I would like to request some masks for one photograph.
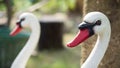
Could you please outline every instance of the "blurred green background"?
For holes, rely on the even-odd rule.
[[[28,39],[30,35],[30,30],[28,29],[21,32],[21,33],[14,37],[9,36],[9,34],[14,27],[18,17],[21,13],[27,12],[31,12],[37,16],[40,21],[45,19],[46,20],[53,23],[53,21],[59,22],[60,20],[64,24],[62,28],[61,27],[59,28],[61,32],[58,36],[62,37],[59,40],[61,39],[62,42],[60,42],[61,46],[63,46],[63,48],[59,49],[54,49],[56,48],[50,49],[46,49],[40,50],[39,48],[39,44],[38,46],[31,56],[26,66],[26,68],[80,68],[80,63],[83,63],[91,51],[93,47],[94,46],[79,46],[72,48],[70,48],[66,47],[67,42],[71,41],[75,36],[77,34],[78,28],[77,29],[78,24],[82,21],[83,16],[89,12],[94,11],[98,11],[102,12],[106,15],[107,15],[110,20],[112,29],[111,28],[112,32],[110,43],[107,51],[104,57],[99,66],[99,68],[119,68],[120,66],[120,45],[119,47],[120,41],[120,27],[119,29],[120,23],[120,0],[0,0],[0,68],[10,68],[11,65],[15,58],[19,52],[23,47]],[[94,36],[93,35],[92,39],[80,45],[94,45],[96,37]],[[55,32],[51,30],[53,29],[58,29],[55,27],[53,28],[49,27],[50,30],[49,31],[50,33]],[[55,37],[57,33],[52,34],[54,35],[50,35],[50,36],[55,38]],[[49,46],[58,46],[56,45],[52,45],[52,44]],[[49,40],[53,40],[53,38],[52,38]],[[80,50],[83,48],[84,48],[84,50]],[[80,60],[81,58],[81,62]]]
[[[80,66],[80,47],[74,48],[71,49],[66,47],[67,42],[68,42],[73,39],[77,31],[76,27],[79,22],[81,18],[82,12],[82,6],[77,7],[79,5],[76,0],[0,0],[0,37],[0,68],[10,68],[11,65],[13,61],[19,52],[25,44],[29,37],[30,33],[29,29],[22,32],[16,36],[14,37],[9,36],[10,31],[12,30],[15,25],[18,15],[24,12],[31,12],[35,14],[38,18],[39,20],[45,16],[53,16],[53,18],[57,17],[63,20],[64,25],[63,32],[63,37],[62,41],[63,41],[64,48],[59,50],[47,50],[40,51],[37,49],[34,51],[28,62],[26,66],[28,68],[79,68]],[[76,22],[78,23],[73,23]]]

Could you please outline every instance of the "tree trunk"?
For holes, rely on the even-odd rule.
[[[9,26],[11,21],[13,12],[12,9],[12,0],[4,0],[5,6],[6,6],[7,18],[8,18],[7,21],[7,26]]]
[[[83,12],[83,0],[76,0],[75,5],[74,11],[73,9],[69,9],[69,12],[72,13],[81,14],[82,16]]]
[[[83,0],[76,0],[76,4],[75,9],[77,13],[78,11],[81,15],[83,12]]]
[[[112,30],[111,38],[109,46],[104,57],[99,65],[99,68],[120,68],[120,45],[119,47],[120,43],[120,28],[119,30],[120,22],[120,0],[84,0],[84,4],[83,11],[84,15],[88,13],[89,12],[94,11],[98,11],[102,12],[107,15],[110,20],[111,24]],[[90,53],[92,49],[94,46],[91,46],[92,45],[94,45],[96,38],[96,36],[93,37],[86,41],[82,47],[81,54],[82,54],[81,63],[82,64],[86,59]],[[86,45],[90,45],[90,46],[88,46]]]

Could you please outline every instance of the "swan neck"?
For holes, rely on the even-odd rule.
[[[12,68],[25,68],[25,66],[27,63],[27,62],[35,48],[36,48],[39,38],[40,34],[40,26],[38,22],[33,22],[35,23],[31,24],[31,31],[32,31],[30,36],[29,39],[25,45],[16,58],[13,63],[11,67]],[[33,29],[33,27],[34,27],[34,28]]]
[[[105,53],[107,49],[110,37],[110,33],[111,31],[107,32],[106,33],[102,35],[98,35],[97,41],[94,48],[93,49],[91,53],[85,62],[85,64],[84,62],[81,68],[97,68]]]

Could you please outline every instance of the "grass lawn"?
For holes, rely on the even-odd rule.
[[[78,46],[79,47],[69,48],[68,49],[66,46],[64,50],[56,51],[44,51],[40,52],[35,56],[31,56],[31,57],[28,62],[27,67],[28,68],[80,68],[80,47]],[[76,34],[65,34],[64,37],[64,46],[68,41],[72,40],[75,35]]]

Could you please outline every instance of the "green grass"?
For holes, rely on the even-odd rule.
[[[54,52],[50,51],[52,52],[48,51],[45,51],[38,54],[40,55],[36,56],[32,56],[28,63],[27,68],[79,68],[79,57],[80,56],[76,55],[68,50],[64,50],[60,51],[56,51],[58,52],[52,51]]]
[[[80,47],[70,48],[65,47],[65,49],[64,50],[56,51],[44,51],[40,52],[36,55],[35,56],[31,56],[31,57],[28,62],[27,67],[28,68],[80,68]],[[65,34],[64,37],[64,46],[68,41],[72,40],[75,35],[73,34]]]

